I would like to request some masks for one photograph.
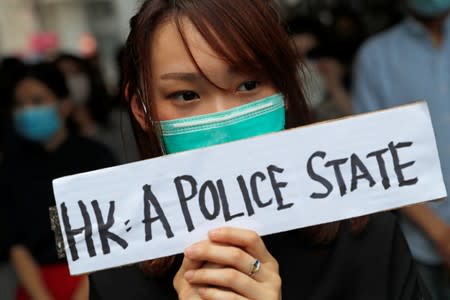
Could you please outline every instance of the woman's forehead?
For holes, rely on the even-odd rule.
[[[42,82],[38,80],[31,78],[25,78],[18,83],[16,87],[14,95],[15,95],[15,101],[27,101],[36,96],[37,95],[45,97],[46,100],[52,100],[56,97],[52,91]]]
[[[158,77],[166,73],[189,72],[198,72],[196,65],[206,74],[222,71],[227,71],[231,68],[226,61],[216,53],[195,27],[188,19],[184,18],[181,23],[181,30],[186,43],[185,44],[174,20],[169,19],[167,22],[161,23],[155,31],[151,48],[152,73]]]
[[[51,93],[51,92],[44,83],[40,81],[33,78],[27,78],[29,77],[25,78],[19,82],[18,83],[16,87],[16,92],[21,93],[27,93],[40,92]]]

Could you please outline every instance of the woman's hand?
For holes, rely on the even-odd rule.
[[[186,249],[184,262],[174,281],[180,299],[202,299],[206,300],[213,299],[258,299],[277,300],[281,299],[281,280],[278,270],[278,264],[267,250],[261,238],[253,231],[234,228],[223,228],[209,232],[209,241],[202,241]],[[260,261],[260,267],[258,271],[252,274],[256,260]],[[213,267],[202,266],[202,261],[217,266]],[[193,295],[192,298],[181,298],[185,295]]]
[[[186,272],[190,270],[195,270],[200,268],[204,263],[200,261],[195,261],[191,260],[185,256],[183,260],[182,264],[179,270],[175,276],[173,282],[174,287],[177,292],[179,300],[198,300],[202,299],[198,293],[199,286],[196,286],[190,283],[185,277]]]

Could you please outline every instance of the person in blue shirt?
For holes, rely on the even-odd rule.
[[[427,100],[435,131],[444,179],[447,187],[450,187],[450,21],[450,0],[407,0],[409,15],[404,21],[392,28],[368,40],[361,48],[356,58],[353,91],[353,108],[356,113],[376,110],[403,104],[422,99]],[[450,299],[448,288],[448,276],[450,268],[450,201],[439,201],[428,204],[422,204],[402,209],[400,216],[403,231],[424,279],[435,299]],[[413,119],[410,126],[414,126]]]

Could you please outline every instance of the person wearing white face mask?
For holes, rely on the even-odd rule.
[[[126,134],[131,135],[131,125],[128,119],[120,114],[114,106],[111,98],[108,94],[100,73],[88,63],[86,59],[70,54],[61,54],[55,60],[56,66],[64,73],[74,108],[71,117],[75,130],[82,135],[97,141],[107,146],[113,153],[120,163],[134,161],[138,159],[136,146],[133,140],[126,136]],[[123,150],[127,147],[127,151]]]
[[[85,105],[89,98],[91,93],[91,86],[89,78],[86,74],[80,73],[75,73],[67,77],[67,82],[68,86],[71,96],[74,105]]]
[[[389,30],[374,37],[363,45],[357,57],[355,66],[353,98],[354,110],[360,112],[375,110],[406,103],[419,99],[427,100],[430,110],[435,131],[446,188],[450,188],[450,116],[450,0],[406,0],[406,5],[409,15],[403,22]],[[434,299],[450,299],[448,275],[450,268],[450,202],[447,200],[426,205],[422,204],[402,209],[400,214],[402,228],[414,257]],[[414,126],[413,119],[410,124]]]
[[[102,134],[100,129],[108,126],[108,96],[104,85],[96,72],[94,72],[87,62],[83,58],[70,54],[61,54],[56,58],[55,62],[57,66],[65,76],[70,94],[73,104],[72,118],[77,131],[82,135],[98,140],[102,142],[99,138]]]

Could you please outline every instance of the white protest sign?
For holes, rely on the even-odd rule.
[[[251,229],[263,235],[344,219],[446,197],[434,135],[426,102],[420,102],[397,108],[309,126],[211,147],[57,179],[53,183],[63,238],[71,274],[79,274],[179,253],[192,243],[206,238],[208,230],[226,225]]]

